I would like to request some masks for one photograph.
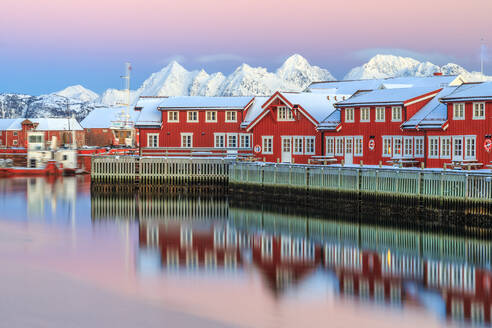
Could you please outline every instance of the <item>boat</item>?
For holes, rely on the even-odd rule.
[[[46,176],[56,176],[71,175],[75,174],[75,170],[70,168],[63,168],[63,166],[55,160],[47,160],[45,167],[14,167],[0,167],[0,177],[25,176],[23,177]]]

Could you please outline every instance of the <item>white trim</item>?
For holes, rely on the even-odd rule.
[[[300,155],[304,154],[304,137],[302,136],[293,136],[292,139],[292,153],[295,155]],[[300,140],[300,151],[296,151],[296,142],[299,142]]]
[[[335,156],[344,156],[344,137],[340,137],[335,137]],[[340,152],[337,150],[339,150],[338,145],[340,145]]]
[[[401,106],[392,106],[391,109],[391,122],[402,122],[403,116],[403,107]],[[394,111],[397,109],[399,109],[399,118],[397,119],[395,119]]]
[[[469,136],[464,136],[463,151],[464,149],[463,158],[466,160],[475,160],[477,151],[476,136],[474,135],[467,135]],[[471,140],[473,141],[472,145],[473,149],[473,153],[470,157],[468,154],[468,145],[467,141],[469,140]]]
[[[147,136],[147,147],[150,148],[158,148],[159,146],[159,133],[148,133]],[[150,137],[157,137],[157,145],[151,145],[150,141]]]
[[[269,111],[265,109],[264,112],[253,121],[255,123],[253,124],[246,129],[247,132],[248,130],[248,132],[257,124],[269,113]]]
[[[179,123],[179,111],[167,111],[167,122],[170,123]],[[175,120],[170,120],[171,113],[176,113],[176,115],[177,119]]]
[[[344,108],[345,123],[354,123],[355,119],[355,112],[354,108]],[[352,118],[348,119],[349,114],[348,116],[349,111],[351,113],[350,117]]]
[[[385,122],[385,115],[386,107],[381,106],[377,106],[375,109],[375,122]],[[382,109],[383,117],[382,119],[378,119],[378,109]]]
[[[403,136],[393,136],[392,139],[393,146],[392,147],[392,158],[402,158],[403,156]],[[399,153],[396,152],[397,148],[396,145],[398,140],[399,144]]]
[[[287,104],[285,100],[281,97],[280,98],[281,94],[278,94],[276,95],[266,103],[262,105],[262,109],[264,109],[264,110],[268,108],[274,100],[279,99],[287,106],[290,108],[293,108],[288,104]]]
[[[440,148],[439,155],[441,159],[451,159],[452,149],[452,145],[451,136],[441,136],[440,139]],[[444,149],[445,150],[447,150],[448,154],[443,154]],[[444,147],[445,144],[447,144],[447,147]]]
[[[227,147],[230,148],[238,148],[239,144],[239,140],[238,133],[227,133]],[[235,145],[231,145],[230,143],[230,139],[231,137],[235,137]]]
[[[225,112],[225,122],[228,123],[235,123],[237,122],[237,118],[238,114],[237,111],[233,111],[230,110],[226,111]],[[228,119],[227,117],[228,113],[234,113],[234,119]]]
[[[392,136],[382,136],[382,157],[391,157],[393,152],[392,151]],[[386,151],[388,148],[384,146],[388,146],[389,147],[389,151],[387,153]],[[388,143],[388,145],[385,145],[385,141],[389,142]]]
[[[414,137],[414,150],[415,158],[423,158],[425,154],[425,140],[424,136],[418,136]],[[420,141],[421,143],[421,153],[419,153],[416,151],[420,148],[417,147],[417,141]]]
[[[453,120],[465,120],[466,112],[466,107],[464,102],[459,102],[461,103],[453,103],[452,121]],[[458,117],[455,115],[456,111],[455,107],[458,105],[463,105],[463,116]]]
[[[294,109],[289,108],[289,106],[281,105],[283,106],[278,106],[276,107],[277,117],[277,121],[281,122],[288,121],[295,121],[293,110]],[[281,110],[284,111],[285,117],[286,118],[281,118],[280,116]]]
[[[314,136],[306,136],[305,139],[304,153],[308,155],[312,155],[316,153],[316,137]],[[312,145],[313,151],[308,151],[308,140],[312,140]]]
[[[370,122],[370,107],[362,107],[359,109],[360,117],[360,122],[363,123]],[[368,115],[367,119],[363,119],[363,112],[367,112]]]
[[[427,99],[432,98],[440,92],[435,92],[437,93],[434,93],[424,97],[416,99],[416,100],[407,103],[403,103],[406,105],[404,106],[409,106],[422,101]]]
[[[364,152],[363,150],[364,148],[363,136],[354,136],[354,156],[357,157],[362,157]],[[357,151],[358,146],[360,146],[360,152]]]
[[[186,115],[187,123],[198,123],[199,121],[199,112],[197,111],[186,111]],[[196,121],[195,119],[191,120],[190,119],[190,114],[192,113],[196,113]]]
[[[249,133],[239,133],[239,148],[246,149],[251,149],[252,147],[252,145],[253,135]],[[249,147],[244,146],[244,141],[246,137],[249,139]]]
[[[485,116],[486,108],[485,102],[473,102],[472,105],[472,119],[475,120],[485,120]],[[483,115],[481,116],[475,116],[475,105],[483,105]]]
[[[402,157],[408,158],[412,158],[414,155],[414,144],[413,137],[411,136],[404,136],[403,139],[403,148]],[[407,147],[405,146],[409,146],[410,147],[409,151],[411,152],[407,153]]]
[[[273,154],[274,145],[273,144],[273,136],[262,136],[262,154]],[[271,142],[271,149],[268,151],[266,151],[265,142],[266,140],[270,140]]]
[[[428,155],[427,157],[431,159],[438,159],[439,157],[440,152],[439,141],[439,136],[428,136]],[[435,141],[437,146],[436,153],[437,154],[433,155],[433,151],[432,147],[433,145],[433,141]]]
[[[335,137],[333,136],[325,136],[325,155],[328,156],[334,156],[335,152]],[[328,140],[331,140],[331,144],[332,152],[328,151]]]

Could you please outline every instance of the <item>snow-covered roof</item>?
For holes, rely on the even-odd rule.
[[[341,114],[339,109],[336,109],[318,125],[318,130],[335,130],[340,123],[341,121]]]
[[[263,111],[262,105],[270,98],[268,97],[255,97],[253,102],[250,107],[249,107],[245,117],[241,125],[242,128],[246,127],[260,115]]]
[[[0,130],[22,130],[22,121],[28,120],[37,125],[34,131],[82,131],[83,129],[79,122],[74,118],[19,118],[15,119],[0,119]]]
[[[87,129],[92,128],[110,128],[113,122],[120,120],[120,114],[127,108],[119,106],[121,107],[101,107],[93,109],[80,124],[82,127]],[[129,120],[134,122],[138,112],[131,110],[129,113],[130,117]]]
[[[159,105],[159,109],[172,109],[176,110],[185,109],[243,109],[252,101],[253,97],[236,96],[230,97],[218,97],[196,96],[180,96],[178,97],[170,97],[163,100]]]
[[[449,95],[442,98],[442,101],[446,102],[455,101],[467,101],[478,100],[476,101],[485,100],[492,100],[492,82],[483,82],[485,83],[471,84],[463,84],[453,93]]]
[[[307,91],[314,93],[327,93],[335,95],[346,95],[350,96],[359,90],[372,90],[376,89],[381,85],[382,81],[381,79],[374,79],[370,80],[343,81],[337,81],[315,82],[311,83],[307,89]]]
[[[164,97],[140,97],[134,107],[139,109],[139,113],[137,111],[135,125],[137,127],[143,127],[160,126],[162,122],[162,115],[158,108],[159,104],[165,99],[168,99]]]
[[[318,122],[320,122],[331,114],[335,110],[334,106],[333,106],[336,102],[333,97],[329,97],[325,94],[311,93],[293,93],[281,92],[280,94],[291,104],[300,106],[310,115]]]
[[[423,107],[414,115],[407,121],[402,124],[402,128],[407,129],[414,129],[418,128],[425,129],[437,128],[441,128],[443,124],[447,121],[447,106],[439,101],[440,98],[447,96],[451,94],[457,90],[457,87],[447,87],[442,90]]]
[[[439,92],[438,88],[435,86],[428,86],[426,87],[398,88],[394,89],[379,89],[367,92],[359,92],[348,99],[344,101],[337,103],[337,107],[345,107],[371,105],[402,105],[407,101],[430,93],[434,91]]]

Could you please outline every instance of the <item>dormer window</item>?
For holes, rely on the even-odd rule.
[[[279,106],[277,109],[277,120],[280,121],[293,121],[294,119],[293,114],[291,109],[286,106]]]

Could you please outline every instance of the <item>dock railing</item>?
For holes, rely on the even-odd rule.
[[[308,190],[313,191],[335,191],[380,194],[399,196],[441,198],[463,200],[492,201],[492,174],[485,172],[455,171],[434,169],[400,168],[348,167],[293,164],[243,163],[233,162],[229,169],[229,183],[255,187],[273,187]]]

